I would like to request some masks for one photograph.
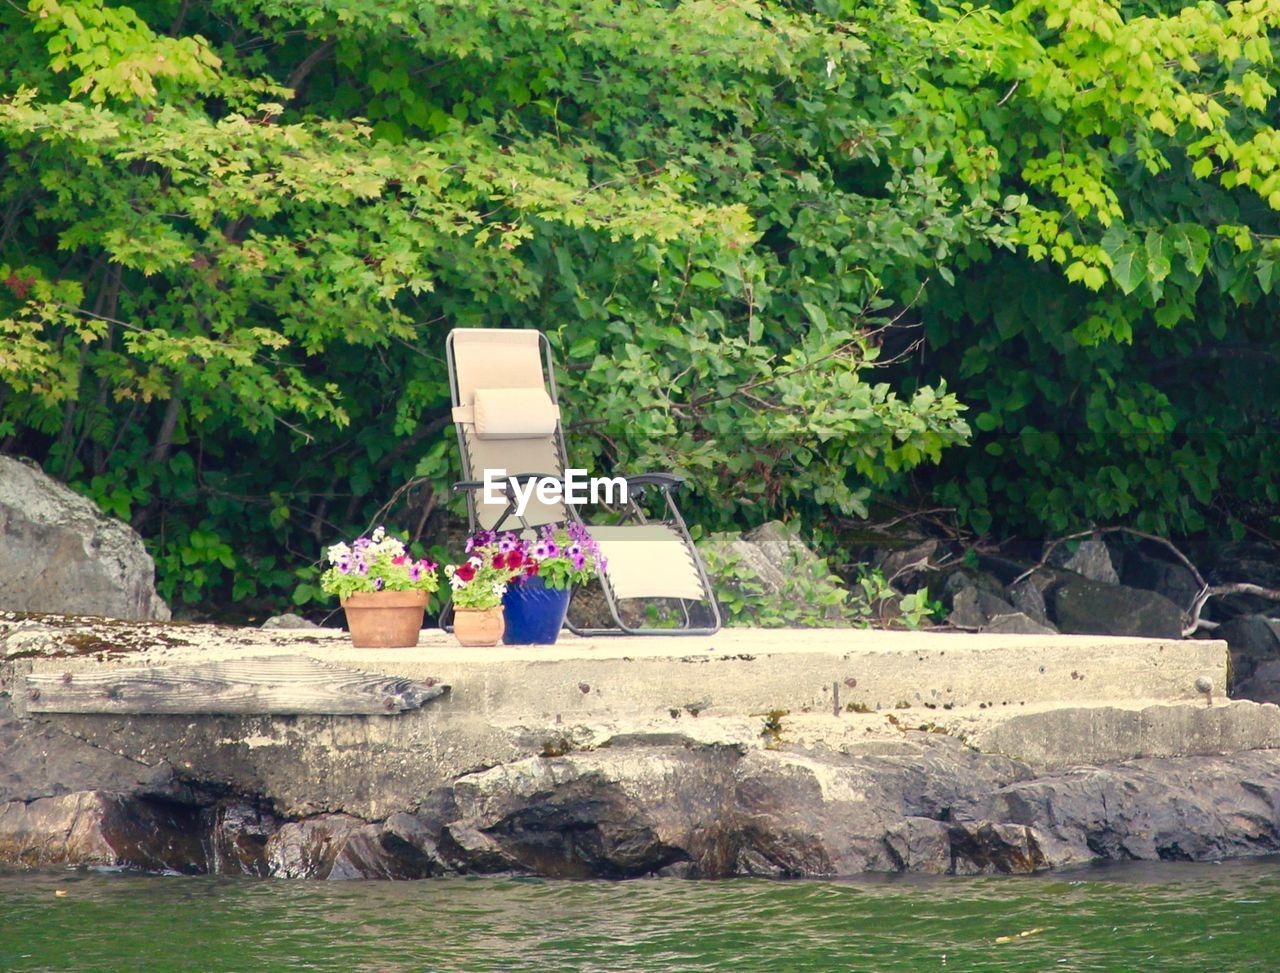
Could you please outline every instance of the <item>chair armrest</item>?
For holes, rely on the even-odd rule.
[[[506,489],[510,489],[510,480],[515,479],[519,484],[532,480],[551,480],[563,484],[563,478],[555,475],[538,473],[508,473],[506,477],[499,481],[499,485]],[[485,486],[485,481],[457,481],[452,486],[453,491],[476,490],[482,490]]]
[[[622,475],[629,487],[633,485],[638,486],[656,486],[664,491],[668,491],[684,483],[686,478],[671,473],[661,472],[651,472],[642,474],[630,475]]]

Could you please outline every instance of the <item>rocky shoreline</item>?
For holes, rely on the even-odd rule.
[[[589,750],[530,756],[461,774],[411,804],[372,821],[335,808],[293,817],[273,793],[228,789],[215,769],[142,763],[89,743],[44,719],[19,719],[0,702],[0,862],[23,867],[112,866],[149,871],[328,879],[427,877],[448,874],[521,874],[560,878],[625,878],[654,875],[696,878],[847,876],[870,871],[940,874],[1025,873],[1101,860],[1212,860],[1280,852],[1280,750],[1149,758],[1048,772],[1004,756],[975,752],[950,735],[906,729],[896,743],[873,744],[853,753],[780,741],[744,746],[645,736]]]
[[[298,634],[0,613],[0,867],[106,866],[165,872],[316,878],[420,878],[448,874],[523,874],[562,878],[847,876],[867,872],[1026,873],[1102,860],[1212,860],[1280,852],[1280,706],[1280,621],[1258,613],[1270,604],[1235,595],[1208,606],[1196,640],[1180,640],[1204,579],[1160,550],[1086,540],[1057,559],[1005,561],[991,555],[968,567],[933,540],[916,538],[906,547],[863,552],[889,580],[909,587],[945,562],[954,565],[935,585],[955,628],[985,635],[782,633],[794,641],[785,651],[757,630],[729,632],[715,645],[615,648],[587,645],[565,659],[451,659],[436,645],[396,674],[452,687],[449,697],[399,715],[52,715],[28,710],[32,668],[55,682],[124,665],[164,666],[239,653],[292,652],[333,661],[342,634],[318,629]],[[31,577],[13,575],[0,588],[13,605],[54,582],[59,601],[86,613],[165,619],[142,544],[93,526],[81,500],[64,516],[32,506],[26,486],[17,499],[0,497],[6,536],[34,552],[53,546],[67,556]],[[747,567],[774,562],[793,537],[765,528],[728,544],[724,557]],[[1141,635],[1161,641],[1071,641],[1069,631]],[[1254,560],[1221,569],[1279,584]],[[8,477],[26,485],[27,469],[14,467]]]

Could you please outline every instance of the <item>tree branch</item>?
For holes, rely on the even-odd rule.
[[[293,91],[296,99],[298,88],[320,61],[330,53],[336,45],[336,37],[330,37],[323,42],[295,68],[285,83],[285,86]]]

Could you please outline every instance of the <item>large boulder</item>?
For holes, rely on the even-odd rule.
[[[1014,612],[1014,608],[1000,597],[976,587],[967,587],[959,591],[953,598],[952,610],[948,617],[948,624],[956,628],[971,630],[984,629],[993,618]]]
[[[154,588],[154,565],[140,538],[128,525],[103,515],[91,501],[45,475],[37,468],[10,457],[0,456],[0,539],[5,555],[0,561],[0,610],[105,616],[132,619],[168,619],[171,612]]]
[[[1093,634],[1176,639],[1182,635],[1182,608],[1157,593],[1120,585],[1103,584],[1083,577],[1068,577],[1053,588],[1049,600],[1054,621],[1062,633]]]
[[[1182,607],[1189,608],[1199,592],[1200,586],[1191,570],[1181,563],[1148,551],[1145,547],[1135,547],[1125,551],[1120,580],[1125,585],[1156,592]]]
[[[1057,548],[1050,559],[1051,563],[1103,584],[1117,584],[1121,581],[1114,566],[1108,546],[1104,541],[1095,539],[1081,541],[1073,552],[1064,547]]]
[[[28,802],[18,801],[0,804],[0,861],[31,867],[78,866],[91,865],[134,868],[149,871],[196,873],[207,871],[208,864],[195,811],[186,806],[100,791],[82,791]]]
[[[369,823],[344,814],[325,814],[284,825],[266,840],[264,850],[267,874],[287,878],[314,878],[334,880],[370,878],[389,879],[417,879],[439,874],[445,869],[431,851],[418,842],[420,829],[415,822],[406,829],[399,820],[413,821],[410,816],[401,814],[385,823]]]
[[[1006,598],[1017,611],[1027,616],[1042,626],[1049,627],[1050,623],[1042,587],[1036,583],[1037,579],[1029,577],[1010,585],[1006,590]]]

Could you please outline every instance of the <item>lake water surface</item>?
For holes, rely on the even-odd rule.
[[[81,871],[0,875],[0,971],[314,971],[400,973],[407,971],[707,971],[713,973],[812,971],[1280,971],[1280,862],[1267,860],[1217,865],[1176,864],[1112,866],[1045,876],[792,882],[643,880],[617,883],[453,878],[415,882],[321,882],[149,876]]]

